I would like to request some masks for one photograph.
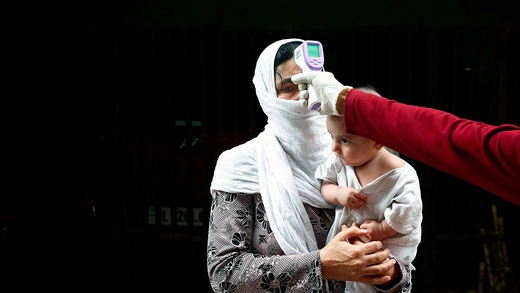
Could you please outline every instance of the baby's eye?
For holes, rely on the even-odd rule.
[[[343,144],[347,144],[349,141],[347,139],[343,138],[342,137],[341,141]]]

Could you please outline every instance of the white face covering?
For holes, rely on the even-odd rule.
[[[280,46],[291,41],[304,41],[300,39],[285,39],[273,43],[263,51],[258,59],[253,80],[261,107],[268,118],[264,131],[255,138],[222,154],[217,163],[211,189],[213,196],[215,190],[245,193],[261,193],[266,212],[272,229],[279,244],[287,255],[318,250],[312,226],[302,203],[304,202],[316,207],[334,208],[325,202],[320,193],[321,184],[314,176],[315,170],[326,158],[330,151],[331,138],[327,131],[325,123],[326,116],[307,109],[301,101],[284,100],[277,97],[275,84],[274,59]]]

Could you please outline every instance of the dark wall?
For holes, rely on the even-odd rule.
[[[315,1],[228,1],[210,2],[202,0],[190,1],[156,1],[97,1],[94,7],[90,1],[79,9],[87,16],[89,28],[112,29],[169,29],[181,27],[194,28],[218,27],[234,30],[238,28],[253,29],[300,29],[359,28],[390,27],[395,28],[426,27],[456,27],[460,28],[479,27],[507,27],[518,26],[517,14],[514,1],[458,1],[440,0],[394,1],[357,0],[351,1],[327,1],[319,3]]]
[[[9,96],[18,103],[9,114],[19,113],[8,131],[35,150],[34,159],[18,161],[17,193],[1,206],[2,225],[7,228],[2,243],[9,254],[12,276],[31,278],[45,277],[45,286],[69,287],[49,276],[61,275],[62,279],[75,280],[84,288],[95,288],[104,282],[121,292],[164,287],[174,291],[189,290],[205,292],[209,290],[205,265],[207,222],[210,201],[209,186],[216,158],[223,150],[246,141],[262,131],[266,121],[255,97],[251,80],[256,59],[265,46],[280,38],[297,37],[322,41],[326,56],[325,69],[333,72],[340,81],[353,86],[371,84],[384,96],[402,102],[445,110],[459,116],[492,124],[510,123],[520,125],[518,97],[520,31],[512,2],[426,1],[393,2],[385,1],[334,1],[316,6],[316,2],[263,1],[256,3],[228,1],[217,4],[204,1],[152,1],[75,3],[66,10],[48,9],[18,14],[7,14],[5,63],[10,74],[6,80],[11,89]],[[478,289],[499,291],[501,282],[511,292],[518,289],[517,275],[520,259],[514,248],[519,246],[519,207],[479,188],[405,157],[417,170],[421,181],[424,205],[423,240],[415,263],[414,288],[418,292],[459,292]],[[171,208],[170,224],[162,225],[162,207]],[[495,228],[493,205],[503,222],[503,232]],[[148,224],[149,207],[157,209],[156,224]],[[491,287],[487,270],[481,275],[481,264],[493,273],[495,285]],[[508,248],[507,258],[500,255],[499,244]],[[484,252],[488,247],[491,260],[487,266]],[[173,273],[179,268],[186,273],[181,277]],[[57,269],[49,270],[48,264],[59,264]]]

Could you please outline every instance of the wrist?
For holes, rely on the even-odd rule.
[[[328,268],[327,254],[325,250],[323,248],[319,250],[319,256],[321,269],[322,277],[323,280],[326,280],[330,278]]]
[[[341,115],[345,114],[344,113],[344,109],[345,105],[346,97],[351,89],[353,88],[348,86],[339,92],[338,97],[336,103],[336,111]]]

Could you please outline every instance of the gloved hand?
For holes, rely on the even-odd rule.
[[[318,71],[299,73],[291,77],[293,83],[298,84],[300,92],[300,99],[308,100],[307,84],[311,83],[316,90],[319,96],[318,100],[321,100],[321,105],[317,112],[323,115],[329,115],[342,116],[336,109],[336,105],[338,97],[341,91],[347,88],[349,90],[353,87],[345,86],[335,79],[334,75],[330,72]]]

